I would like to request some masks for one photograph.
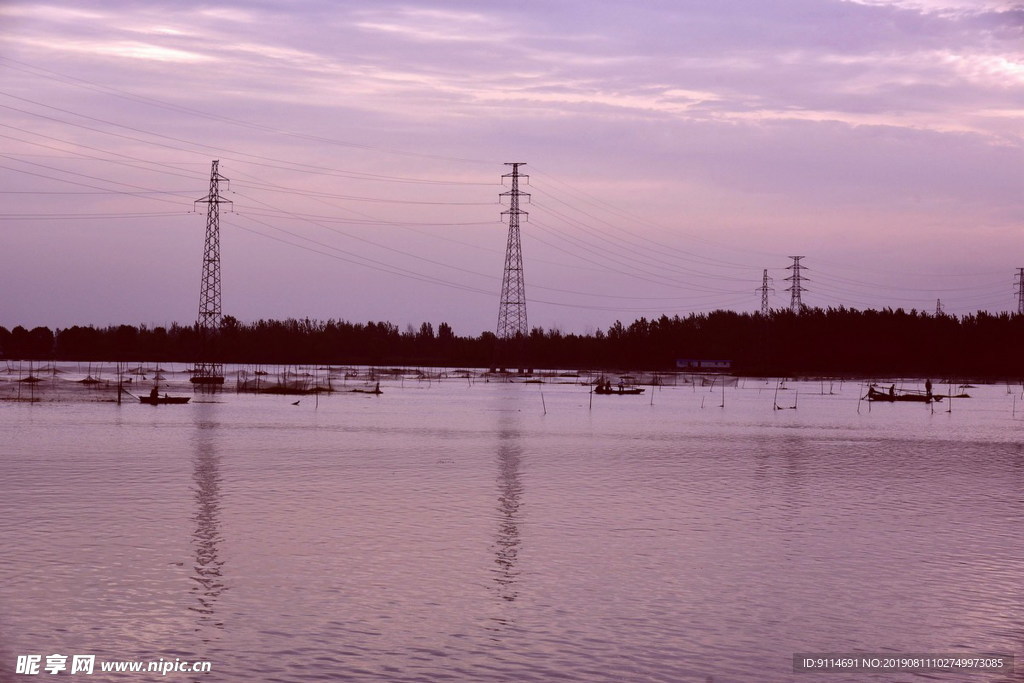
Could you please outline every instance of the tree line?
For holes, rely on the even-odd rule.
[[[725,311],[637,320],[585,335],[534,328],[525,339],[499,345],[495,334],[486,331],[476,337],[455,335],[450,325],[425,323],[400,329],[390,322],[355,323],[342,320],[261,320],[246,324],[226,315],[219,331],[207,339],[195,326],[75,326],[63,329],[0,327],[0,355],[6,359],[84,361],[192,362],[202,360],[247,364],[342,364],[414,366],[666,370],[675,368],[677,359],[729,359],[735,373],[775,375],[912,375],[940,377],[1024,378],[1024,358],[1020,352],[1024,335],[1024,315],[980,312],[963,316],[939,315],[901,309],[861,310],[843,308],[807,309],[798,315],[785,309],[766,314]]]

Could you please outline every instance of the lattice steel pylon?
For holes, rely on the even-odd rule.
[[[798,314],[802,312],[804,306],[802,302],[802,292],[807,290],[802,286],[802,282],[807,279],[802,275],[802,269],[807,268],[799,262],[805,256],[790,256],[793,260],[793,264],[787,267],[787,270],[792,270],[794,274],[784,279],[793,283],[785,291],[791,292],[791,299],[790,308],[792,312]]]
[[[200,357],[194,369],[191,381],[197,384],[222,384],[224,380],[222,364],[216,361],[213,345],[214,340],[220,329],[222,321],[221,292],[221,272],[219,230],[219,208],[221,204],[231,204],[230,200],[223,199],[220,195],[220,183],[229,181],[219,173],[219,160],[213,160],[211,170],[209,192],[207,196],[194,202],[207,204],[207,218],[199,308],[196,326],[199,335]]]
[[[1024,268],[1018,268],[1018,272],[1015,277],[1015,292],[1018,297],[1018,307],[1017,314],[1024,314]]]
[[[500,215],[508,217],[508,237],[496,333],[498,342],[495,366],[503,366],[505,362],[519,363],[521,373],[524,348],[529,331],[527,317],[524,273],[519,223],[521,216],[528,216],[527,212],[520,210],[520,202],[523,197],[529,200],[530,194],[519,191],[519,181],[530,176],[519,174],[519,168],[525,162],[510,162],[505,164],[512,167],[512,172],[502,175],[503,183],[505,178],[511,178],[511,190],[500,194],[500,198],[509,197],[509,208]]]
[[[774,293],[775,289],[771,287],[772,279],[768,274],[768,270],[764,268],[762,286],[756,289],[761,292],[761,316],[768,316],[770,311],[768,298],[770,293]]]

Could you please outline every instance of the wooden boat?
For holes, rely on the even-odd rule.
[[[165,394],[162,396],[156,396],[148,395],[139,397],[140,403],[150,405],[175,404],[185,404],[189,402],[191,397],[187,396],[170,396]]]
[[[641,394],[645,391],[643,387],[628,386],[621,384],[617,386],[613,386],[608,382],[599,382],[594,389],[594,394],[605,395],[636,395]]]
[[[869,401],[892,402],[916,402],[929,403],[933,401],[941,401],[942,396],[928,393],[906,390],[899,390],[885,391],[877,389],[874,385],[868,387],[868,394],[864,397]]]
[[[161,405],[166,404],[171,405],[176,404],[187,403],[191,396],[170,396],[166,393],[161,397],[159,387],[153,387],[153,391],[142,396],[136,396],[139,402],[148,405]],[[129,394],[133,396],[136,394]]]

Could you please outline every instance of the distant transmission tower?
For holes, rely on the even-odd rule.
[[[942,306],[941,299],[937,299],[935,313],[936,317],[943,316],[944,314],[943,308]]]
[[[793,264],[787,267],[787,270],[792,270],[793,274],[784,280],[791,281],[792,285],[784,291],[791,292],[791,300],[790,307],[793,312],[798,314],[802,312],[803,308],[802,297],[802,292],[807,290],[801,284],[806,279],[801,273],[802,269],[807,268],[799,262],[805,256],[790,256],[793,260]]]
[[[1024,314],[1024,268],[1019,268],[1015,278],[1015,292],[1018,297],[1018,314]]]
[[[774,293],[775,290],[770,286],[772,281],[772,280],[768,275],[768,270],[764,268],[762,286],[756,289],[761,292],[761,316],[768,316],[770,309],[768,299],[769,293]]]
[[[219,160],[213,160],[211,171],[209,193],[206,197],[196,200],[194,204],[207,203],[207,219],[199,309],[196,327],[199,335],[200,349],[199,360],[196,364],[191,381],[197,384],[222,384],[224,380],[223,367],[213,356],[213,340],[219,332],[222,322],[220,248],[219,239],[219,206],[230,201],[220,197],[220,182],[229,180],[219,174]]]
[[[502,216],[508,216],[508,235],[497,328],[498,348],[495,366],[502,367],[505,361],[522,363],[523,348],[529,332],[527,318],[524,277],[519,225],[520,216],[529,216],[526,212],[520,210],[520,198],[524,196],[528,200],[531,195],[519,191],[519,178],[529,179],[527,175],[520,175],[519,167],[526,164],[522,162],[512,162],[504,164],[512,167],[512,172],[502,175],[502,179],[511,178],[511,190],[500,194],[500,196],[509,198],[509,210],[502,212]]]

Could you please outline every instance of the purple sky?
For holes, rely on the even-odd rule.
[[[194,322],[198,303],[205,216],[190,209],[207,191],[211,160],[219,159],[236,210],[221,219],[224,312],[242,319],[300,317],[450,323],[460,335],[495,329],[507,227],[500,222],[503,162],[527,162],[532,200],[522,234],[530,325],[587,333],[616,321],[717,309],[758,310],[763,268],[774,278],[773,307],[785,307],[789,255],[805,255],[808,305],[934,309],[939,298],[946,313],[1016,310],[1013,279],[1024,252],[1024,3],[992,0],[716,0],[459,2],[455,1],[161,2],[9,0],[0,5],[0,161],[3,244],[0,250],[0,326]]]

